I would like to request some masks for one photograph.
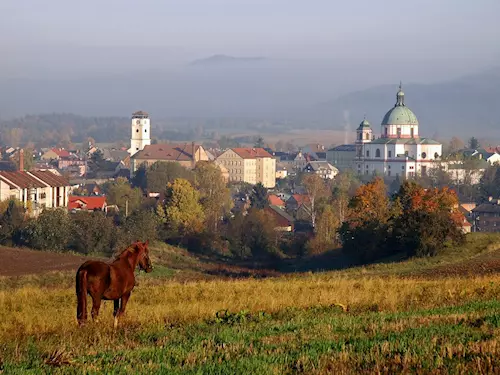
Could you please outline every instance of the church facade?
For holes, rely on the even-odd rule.
[[[409,178],[416,176],[425,175],[434,167],[442,155],[442,144],[432,139],[421,137],[419,131],[419,124],[415,114],[405,105],[405,95],[400,85],[395,106],[385,114],[381,124],[381,134],[377,139],[374,135],[372,127],[366,119],[357,127],[356,142],[356,155],[354,166],[359,175],[377,175],[396,178],[396,177]]]

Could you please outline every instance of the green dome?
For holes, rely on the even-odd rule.
[[[414,113],[404,104],[404,100],[405,96],[400,84],[399,90],[397,94],[397,101],[395,105],[392,109],[387,112],[382,121],[382,125],[418,125],[418,121]]]
[[[365,119],[360,123],[359,128],[366,128],[371,126],[369,122]]]
[[[382,125],[418,125],[418,121],[414,113],[407,107],[403,105],[404,106],[396,106],[387,112],[382,121]]]

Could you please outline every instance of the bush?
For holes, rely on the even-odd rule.
[[[29,221],[22,233],[23,242],[32,248],[44,250],[65,250],[70,242],[71,236],[71,221],[66,211],[62,209],[44,209],[37,219]]]
[[[85,212],[81,211],[71,215],[72,227],[72,237],[70,247],[77,252],[85,254],[94,253],[103,253],[108,254],[112,253],[113,235],[115,228],[111,218],[107,218],[103,212]]]
[[[119,250],[123,249],[131,243],[138,240],[143,241],[149,240],[151,241],[157,239],[157,231],[159,223],[159,218],[154,212],[148,211],[135,211],[133,214],[126,218],[117,230],[115,230],[115,234],[112,239],[112,246],[114,250]]]
[[[22,227],[25,221],[25,213],[26,211],[23,206],[22,202],[15,200],[10,200],[1,202],[0,210],[1,214],[0,219],[0,243],[4,245],[12,245],[16,243],[17,237],[19,231]]]

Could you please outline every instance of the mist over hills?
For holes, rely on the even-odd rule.
[[[402,78],[407,104],[417,115],[424,135],[448,137],[453,135],[466,136],[477,134],[500,138],[500,121],[493,111],[500,102],[500,68],[495,68],[473,75],[424,84],[424,77],[428,77],[427,66],[414,66],[402,65],[391,70],[370,68],[370,61],[324,60],[304,59],[300,60],[254,57],[235,57],[227,55],[215,55],[199,59],[183,56],[175,48],[167,58],[149,61],[146,69],[134,69],[133,59],[113,70],[109,61],[101,71],[98,63],[94,62],[90,71],[72,69],[69,57],[65,62],[64,73],[57,77],[57,63],[49,59],[34,73],[14,78],[0,78],[0,119],[6,120],[27,114],[70,113],[88,117],[125,117],[139,109],[146,110],[157,121],[174,117],[194,118],[210,127],[217,118],[251,118],[269,122],[285,122],[292,127],[354,130],[365,114],[377,133],[382,116],[394,105],[398,80]],[[121,49],[112,53],[124,57],[137,51]],[[86,54],[81,54],[82,59],[93,59]],[[139,56],[150,50],[140,50]]]
[[[474,135],[479,137],[490,136],[500,140],[500,117],[495,114],[495,110],[500,103],[500,68],[495,68],[479,73],[444,82],[431,84],[403,84],[406,105],[416,114],[420,124],[420,133],[428,136],[449,137],[453,135],[464,136],[470,136]],[[379,126],[383,117],[396,101],[397,84],[391,85],[382,85],[340,96],[334,100],[322,103],[309,111],[307,117],[316,118],[320,124],[343,124],[352,130],[362,121],[364,114],[374,127],[375,132],[379,133]]]

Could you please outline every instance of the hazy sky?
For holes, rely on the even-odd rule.
[[[27,46],[77,45],[82,46],[134,46],[177,47],[190,54],[222,53],[244,55],[262,55],[276,57],[302,57],[305,52],[317,58],[336,57],[340,55],[357,57],[365,54],[376,57],[401,54],[415,58],[448,57],[478,60],[477,54],[482,54],[488,62],[499,49],[500,23],[498,19],[500,0],[343,0],[266,0],[93,0],[79,1],[57,0],[1,0],[0,5],[2,20],[0,27],[0,44],[12,51]]]

